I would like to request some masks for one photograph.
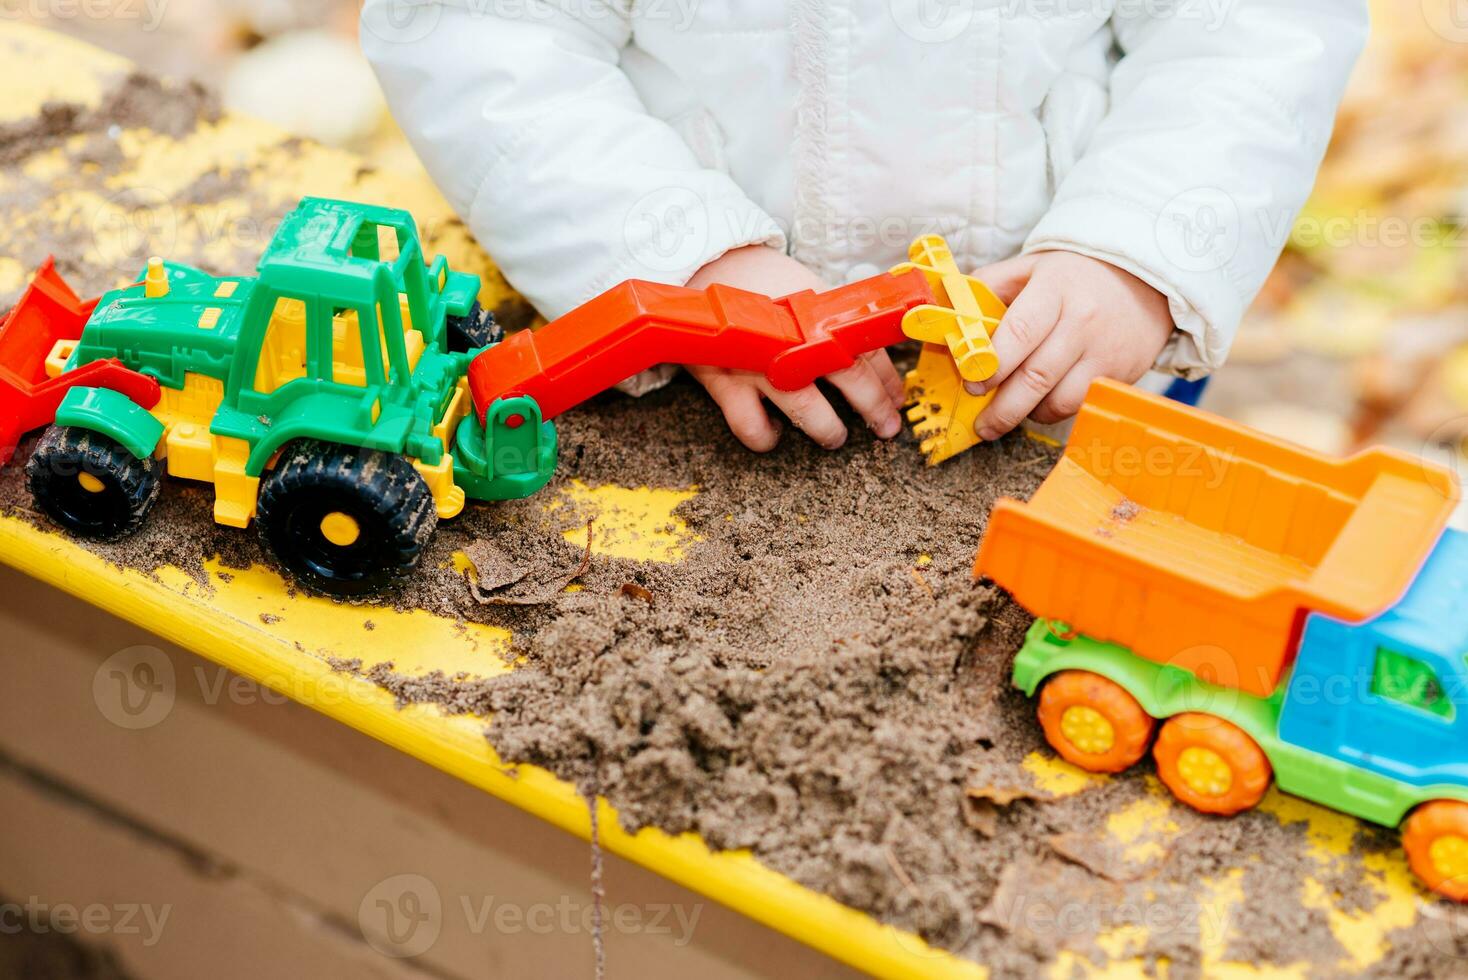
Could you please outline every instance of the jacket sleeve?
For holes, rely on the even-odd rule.
[[[1122,56],[1111,78],[1111,107],[1079,161],[1059,186],[1053,205],[1028,238],[1024,250],[1067,249],[1107,261],[1143,279],[1168,297],[1177,330],[1156,364],[1159,369],[1194,379],[1222,366],[1241,319],[1283,249],[1294,219],[1309,193],[1326,148],[1349,72],[1364,43],[1368,19],[1365,0],[1233,0],[1223,3],[1132,4],[1134,12],[1114,14],[1112,24]]]
[[[443,194],[514,285],[547,317],[557,317],[627,277],[682,284],[700,267],[732,248],[759,243],[785,247],[781,229],[724,173],[702,166],[686,142],[666,123],[649,114],[618,62],[632,34],[625,2],[590,0],[568,7],[539,0],[492,4],[445,0],[368,0],[362,11],[360,37],[396,118]]]

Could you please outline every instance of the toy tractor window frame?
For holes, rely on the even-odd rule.
[[[347,392],[408,382],[410,374],[407,349],[402,331],[395,290],[386,291],[389,301],[384,301],[382,288],[374,290],[377,296],[354,298],[314,295],[302,295],[262,285],[257,300],[264,322],[256,335],[241,345],[242,352],[249,349],[245,363],[254,365],[240,380],[240,392],[251,401],[274,401],[284,392],[301,383],[312,385],[328,384]],[[273,331],[280,329],[275,320],[275,310],[281,301],[297,301],[304,305],[304,373],[269,387],[261,387],[261,369]],[[345,380],[340,376],[342,365],[336,345],[336,316],[345,310],[356,314],[357,347],[361,357],[362,380]]]
[[[264,323],[258,335],[258,344],[250,344],[255,353],[253,367],[242,380],[242,388],[261,398],[273,398],[283,391],[303,381],[330,380],[331,367],[330,332],[326,332],[328,350],[320,350],[322,332],[319,328],[320,308],[316,297],[295,295],[282,290],[264,290],[257,301],[264,312]],[[302,344],[304,360],[300,373],[284,380],[274,377],[268,382],[262,380],[268,361],[267,353],[278,331],[289,329],[278,319],[282,303],[299,303],[302,307]]]
[[[417,329],[427,344],[435,340],[424,327],[434,322],[430,309],[431,298],[440,292],[447,276],[447,260],[438,255],[431,269],[427,264],[416,230],[410,226],[397,223],[363,220],[354,233],[350,254],[354,257],[380,263],[379,270],[387,270],[393,280],[391,292],[398,304],[383,304],[401,306],[401,299],[406,297],[407,317],[401,324],[403,329]],[[392,242],[397,255],[387,256],[383,247],[385,237]],[[380,283],[374,283],[380,291]]]

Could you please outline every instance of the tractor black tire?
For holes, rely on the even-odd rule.
[[[303,439],[290,445],[263,483],[258,502],[258,527],[265,547],[300,584],[310,590],[343,599],[366,598],[404,580],[413,573],[439,521],[434,501],[426,482],[407,459],[384,452]]]
[[[110,437],[85,429],[52,425],[42,436],[26,467],[27,484],[38,509],[60,527],[80,537],[104,541],[116,540],[137,532],[157,500],[161,484],[161,464],[151,456],[141,459]]]
[[[450,352],[462,353],[500,343],[504,338],[504,332],[497,323],[493,313],[482,308],[477,299],[465,316],[448,316],[446,320],[447,342]]]

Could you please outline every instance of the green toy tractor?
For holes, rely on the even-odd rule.
[[[215,277],[188,266],[151,260],[141,281],[103,295],[78,341],[58,344],[51,361],[57,376],[109,357],[161,384],[157,404],[141,404],[114,390],[81,386],[70,389],[26,469],[37,507],[73,534],[114,540],[138,530],[158,497],[161,474],[214,484],[216,522],[242,528],[257,519],[263,541],[284,567],[308,588],[346,598],[369,595],[412,572],[439,519],[457,516],[467,499],[498,500],[527,496],[548,482],[556,462],[556,431],[531,398],[504,397],[480,419],[473,411],[465,373],[474,354],[501,339],[494,322],[477,304],[479,277],[449,270],[443,256],[427,264],[411,216],[405,211],[308,197],[286,216],[253,277]]]

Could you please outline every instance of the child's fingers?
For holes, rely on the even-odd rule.
[[[772,421],[762,401],[760,389],[752,379],[720,374],[700,377],[712,399],[721,410],[732,433],[744,445],[754,452],[768,452],[778,444],[781,432],[779,425]]]
[[[791,422],[819,445],[830,450],[839,449],[847,439],[847,430],[829,403],[814,385],[792,392],[787,392],[771,388],[765,388],[765,395],[789,418]]]
[[[985,266],[974,271],[973,276],[983,282],[1006,304],[1012,304],[1028,282],[1040,257],[1038,253],[1018,256]]]
[[[986,381],[978,383],[964,383],[970,394],[981,395],[1001,385],[1050,336],[1061,316],[1063,303],[1060,291],[1035,280],[1031,285],[1021,291],[996,329],[992,342],[1000,366],[995,375]]]
[[[1083,360],[1078,362],[1040,403],[1030,416],[1042,424],[1052,424],[1072,417],[1079,411],[1091,384],[1101,373],[1096,367]]]
[[[978,436],[986,441],[996,439],[1010,431],[1031,414],[1080,361],[1083,353],[1079,341],[1073,338],[1073,332],[1051,333],[1046,342],[1023,362],[999,388],[993,400],[985,407],[975,426]]]
[[[864,356],[867,363],[872,367],[892,402],[894,409],[900,410],[905,402],[905,390],[902,379],[885,350],[879,350]]]
[[[901,429],[901,419],[887,389],[872,366],[866,360],[859,360],[850,367],[830,374],[827,378],[839,391],[878,436],[885,439],[895,437]]]

